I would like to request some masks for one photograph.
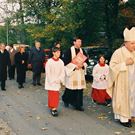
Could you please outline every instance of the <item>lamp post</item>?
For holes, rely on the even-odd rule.
[[[6,40],[8,46],[9,42],[9,23],[7,19],[6,26],[6,35],[7,39],[6,37],[7,41]]]

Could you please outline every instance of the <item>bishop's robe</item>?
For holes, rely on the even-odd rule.
[[[129,52],[125,46],[122,47],[116,50],[112,56],[110,63],[108,82],[108,87],[107,91],[108,93],[112,98],[113,111],[115,115],[117,115],[123,118],[130,119],[131,119],[132,116],[135,116],[135,79],[135,52]],[[127,58],[131,58],[134,60],[134,64],[126,66],[125,62]]]

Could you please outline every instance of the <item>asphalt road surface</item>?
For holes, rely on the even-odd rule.
[[[111,107],[109,107],[98,105],[96,105],[90,101],[92,100],[87,96],[84,97],[84,105],[85,111],[83,112],[77,111],[72,108],[73,107],[67,108],[64,107],[62,101],[60,101],[59,111],[59,115],[60,116],[56,117],[51,116],[47,106],[47,91],[44,90],[44,73],[42,76],[42,86],[34,86],[30,83],[32,83],[31,77],[32,78],[30,70],[29,72],[28,70],[26,82],[23,89],[19,89],[15,80],[7,80],[7,84],[6,87],[7,91],[0,91],[0,118],[6,122],[16,135],[120,135],[118,134],[124,135],[128,135],[135,134],[135,124],[133,124],[133,127],[129,129],[130,128],[125,128],[120,125],[117,121],[114,121],[112,112]],[[11,133],[5,134],[0,134],[1,135],[11,135]]]

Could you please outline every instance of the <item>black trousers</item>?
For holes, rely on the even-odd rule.
[[[5,80],[2,80],[1,83],[1,89],[5,89]]]
[[[62,97],[63,102],[68,103],[66,104],[70,104],[75,107],[82,107],[83,105],[83,89],[78,90],[77,88],[77,90],[73,90],[66,88]]]
[[[9,80],[10,79],[14,79],[15,73],[15,65],[11,65],[8,69]]]
[[[37,73],[33,72],[33,84],[35,84],[40,83],[41,75],[41,73]]]

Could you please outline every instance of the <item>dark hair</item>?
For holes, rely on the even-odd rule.
[[[98,62],[102,56],[105,60],[105,55],[104,54],[100,54],[98,57]]]
[[[35,40],[35,43],[41,43],[40,40]]]
[[[60,41],[56,41],[54,44],[54,46],[55,48],[57,44],[60,44]]]
[[[56,47],[53,47],[52,50],[52,52],[60,51],[60,48]]]
[[[8,45],[13,48],[13,44]]]
[[[74,42],[79,39],[82,39],[79,37],[75,37],[73,38],[73,42]]]

